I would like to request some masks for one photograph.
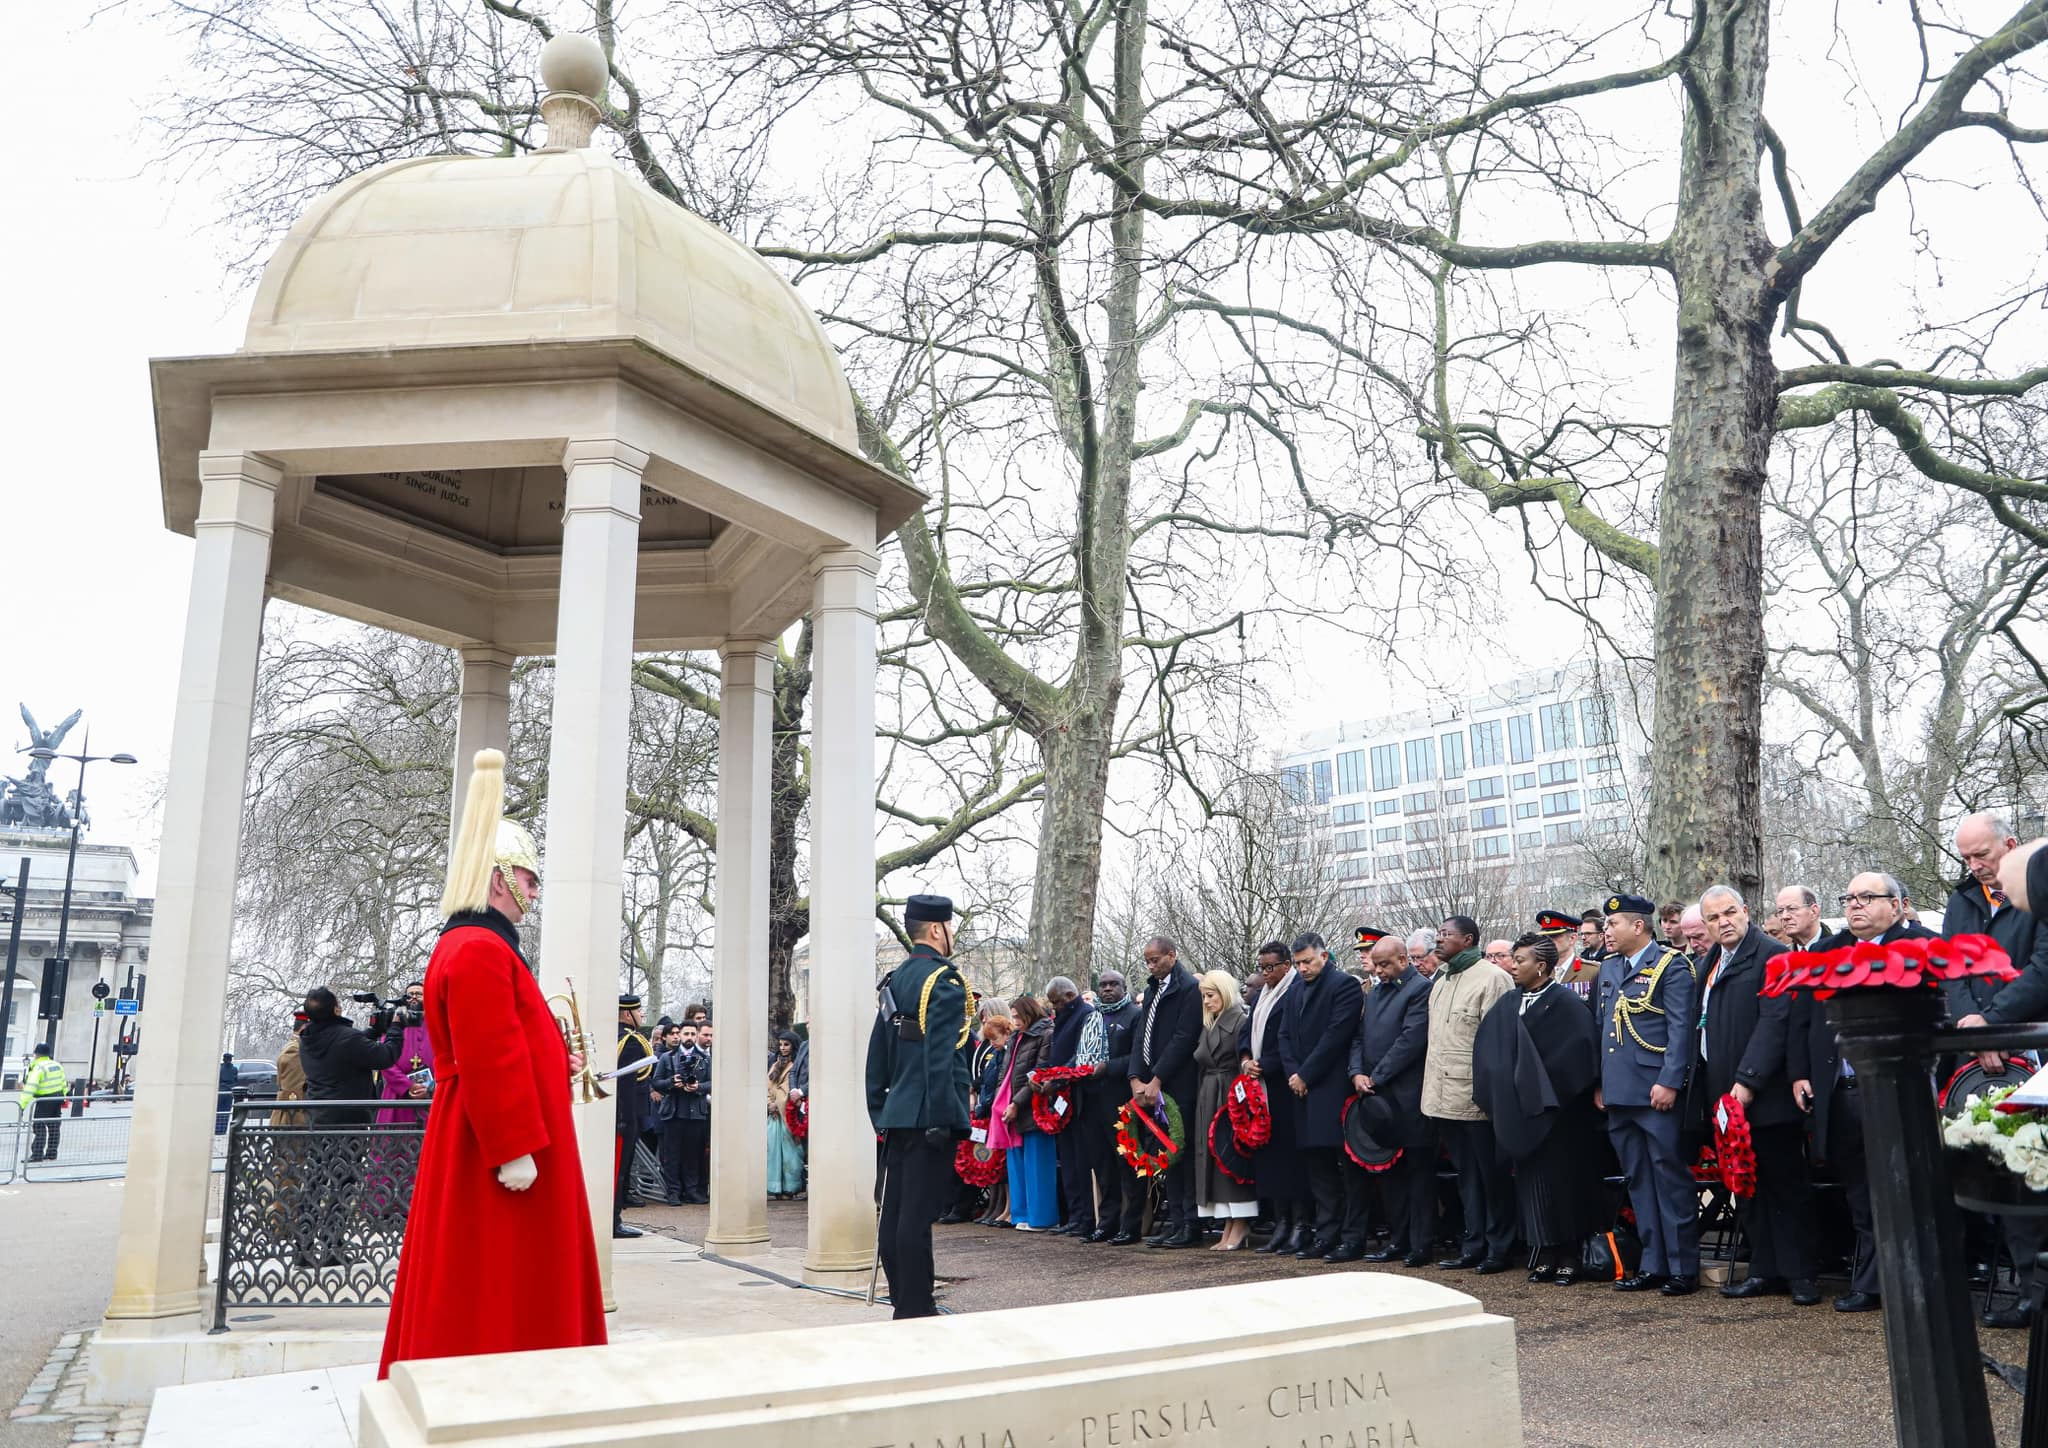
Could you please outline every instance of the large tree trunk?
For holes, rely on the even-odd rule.
[[[1776,381],[1768,334],[1774,314],[1764,271],[1772,250],[1762,224],[1759,185],[1762,93],[1767,63],[1769,6],[1737,0],[1707,0],[1706,43],[1690,61],[1680,197],[1670,248],[1680,299],[1674,405],[1660,512],[1655,634],[1656,677],[1648,888],[1659,897],[1694,898],[1709,883],[1730,883],[1754,902],[1761,883],[1760,737],[1764,665],[1761,502],[1773,426]]]
[[[1115,691],[1106,707],[1039,738],[1045,778],[1030,934],[1041,977],[1031,983],[1031,990],[1042,991],[1046,980],[1057,973],[1084,978],[1092,960],[1094,922],[1101,861],[1101,832],[1111,754],[1110,730],[1115,716]]]
[[[778,659],[774,677],[770,793],[768,992],[771,1027],[778,1031],[791,1026],[795,1011],[793,961],[795,946],[809,931],[809,910],[798,890],[796,873],[798,825],[808,799],[802,752],[805,710],[811,685],[811,623],[806,618],[791,656]]]

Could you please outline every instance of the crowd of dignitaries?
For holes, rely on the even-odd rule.
[[[1779,1295],[1813,1306],[1823,1261],[1847,1265],[1837,1312],[1874,1311],[1879,1301],[1858,1083],[1823,1013],[1806,996],[1764,996],[1767,961],[1783,952],[1928,935],[1898,879],[1875,869],[1854,875],[1836,898],[1845,925],[1829,932],[1813,888],[1788,885],[1759,919],[1738,890],[1718,885],[1687,906],[1620,892],[1580,915],[1544,911],[1530,931],[1484,942],[1480,923],[1458,914],[1404,938],[1362,928],[1342,962],[1317,933],[1263,946],[1248,977],[1194,971],[1165,936],[1146,943],[1141,993],[1118,971],[1103,972],[1092,995],[1060,976],[1039,996],[966,1006],[959,1056],[965,1081],[959,1135],[987,1120],[990,1148],[1005,1150],[1004,1175],[986,1192],[952,1181],[923,1218],[1065,1234],[1093,1244],[1259,1251],[1334,1262],[1365,1260],[1492,1274],[1522,1268],[1537,1282],[1607,1281],[1615,1290],[1685,1296],[1700,1288],[1700,1214],[1713,1200],[1699,1166],[1723,1098],[1740,1103],[1756,1159],[1754,1195],[1735,1203],[1748,1271],[1719,1290],[1734,1299]],[[1964,1025],[2048,1017],[2048,934],[1997,886],[1999,864],[2017,844],[1999,819],[1979,814],[1962,822],[1956,848],[1969,870],[1946,905],[1944,933],[1996,936],[2023,974],[2003,987],[1978,976],[1952,985],[1950,1018]],[[1171,1097],[1188,1143],[1154,1183],[1137,1178],[1116,1151],[1117,1116],[1126,1101],[1146,1111]],[[1266,1092],[1271,1137],[1232,1164],[1211,1151],[1209,1125],[1248,1081]],[[1050,1066],[1085,1068],[1060,1110],[1075,1113],[1051,1141],[1033,1118],[1033,1073]],[[876,1051],[922,1037],[886,984]],[[2031,1263],[2041,1231],[2018,1218],[1999,1223],[2017,1262]],[[1848,1227],[1831,1235],[1814,1189],[1817,1179],[1840,1185]],[[2038,1287],[2015,1307],[1986,1314],[1991,1326],[2023,1325],[2041,1296]],[[950,925],[920,948],[950,954]]]

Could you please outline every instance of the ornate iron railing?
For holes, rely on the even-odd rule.
[[[212,1331],[227,1331],[227,1313],[232,1307],[363,1307],[390,1303],[424,1132],[425,1112],[412,1124],[373,1125],[375,1112],[392,1104],[385,1101],[235,1104],[229,1125]]]

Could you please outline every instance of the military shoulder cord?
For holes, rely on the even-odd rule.
[[[973,1012],[972,993],[966,989],[964,979],[954,967],[954,977],[963,988],[963,1022],[954,1049],[966,1044],[972,1032]],[[946,971],[935,971],[929,974],[922,988],[918,1009],[918,1025],[921,1038],[927,1035],[927,1019],[930,997],[935,986]]]
[[[1664,972],[1673,960],[1679,958],[1677,952],[1668,949],[1652,969],[1646,989],[1640,997],[1629,998],[1618,983],[1613,1018],[1613,1039],[1620,1041],[1624,1028],[1635,1044],[1653,1053],[1664,1054],[1668,1048],[1645,1041],[1634,1025],[1634,1017],[1645,1014],[1666,1015],[1664,1007],[1652,1003]]]

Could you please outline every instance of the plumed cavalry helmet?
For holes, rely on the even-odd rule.
[[[529,907],[513,872],[516,866],[540,875],[540,853],[532,835],[523,825],[502,818],[504,787],[504,754],[488,748],[475,754],[441,904],[444,916],[487,908],[492,870],[502,870],[508,890],[523,909]]]

